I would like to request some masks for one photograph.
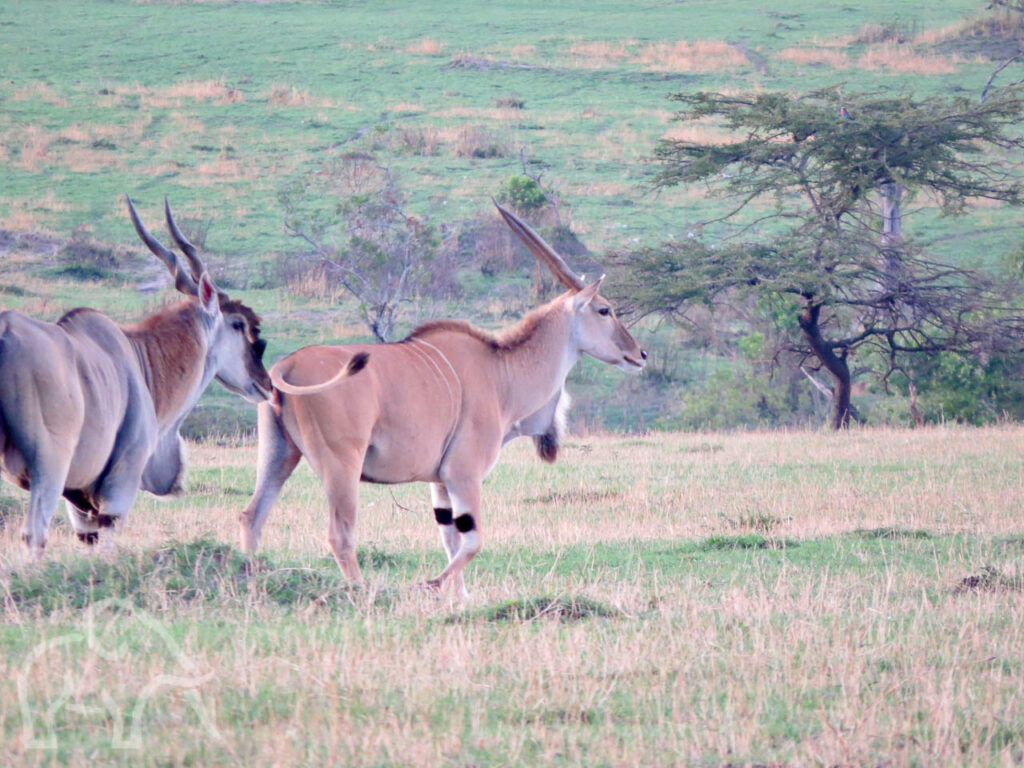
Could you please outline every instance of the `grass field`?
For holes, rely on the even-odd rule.
[[[586,2],[455,4],[433,0],[381,8],[375,3],[287,2],[261,3],[65,0],[31,4],[5,0],[0,3],[0,43],[8,54],[0,90],[0,160],[6,168],[0,215],[7,229],[87,230],[103,241],[135,245],[120,200],[127,191],[149,206],[166,194],[190,217],[212,221],[209,244],[214,251],[256,257],[295,250],[284,234],[277,193],[340,151],[374,151],[398,172],[413,195],[415,209],[449,225],[486,209],[503,179],[521,170],[524,155],[574,209],[573,227],[595,251],[670,234],[681,235],[708,211],[701,189],[678,190],[655,198],[643,192],[655,140],[673,131],[671,93],[683,90],[806,90],[840,84],[850,90],[911,90],[922,96],[937,93],[979,94],[995,65],[977,50],[943,42],[984,4],[969,0],[935,4],[874,0],[838,8],[807,0],[786,0],[771,7],[747,0],[724,3]],[[958,233],[958,224],[937,219],[935,235]],[[1002,223],[1006,215],[989,209],[981,214]],[[899,43],[871,30],[890,30]]]
[[[360,529],[364,587],[345,586],[325,544],[326,516],[319,485],[302,466],[268,522],[264,552],[251,563],[235,551],[236,515],[254,482],[254,446],[194,445],[188,497],[168,504],[141,499],[114,554],[86,555],[63,523],[55,527],[43,566],[26,566],[18,537],[21,497],[0,496],[0,762],[5,764],[280,765],[722,765],[1011,766],[1024,761],[1024,473],[1020,458],[1024,428],[1010,427],[905,431],[703,433],[569,439],[558,465],[542,465],[523,440],[509,446],[484,489],[484,549],[467,571],[471,598],[464,606],[410,588],[444,564],[424,486],[364,487]]]
[[[663,3],[624,0],[494,3],[255,2],[99,0],[0,1],[0,48],[5,54],[4,78],[0,78],[0,257],[8,268],[0,281],[0,307],[17,307],[50,321],[75,305],[104,306],[123,320],[154,304],[129,288],[153,284],[157,271],[150,258],[122,259],[109,280],[77,279],[55,257],[71,237],[140,253],[122,198],[130,192],[155,233],[164,234],[158,207],[167,194],[185,230],[202,244],[216,279],[263,315],[270,360],[307,343],[367,338],[355,301],[341,292],[313,295],[284,273],[306,246],[285,233],[281,196],[345,152],[371,153],[395,172],[416,215],[427,216],[451,242],[466,225],[492,214],[490,199],[509,177],[528,171],[558,192],[567,224],[595,256],[584,272],[607,267],[606,250],[685,237],[723,205],[697,186],[650,194],[653,147],[665,135],[705,139],[723,135],[720,125],[673,123],[672,92],[702,90],[803,92],[819,88],[978,96],[1002,55],[969,33],[972,19],[988,13],[978,0],[931,3],[873,0],[838,7],[808,0]],[[961,263],[998,266],[1019,258],[1021,211],[978,204],[966,219],[938,216],[926,209],[907,233],[928,239],[934,255]],[[396,338],[417,321],[455,315],[494,328],[526,309],[530,272],[489,275],[468,257],[452,267],[461,298],[420,301],[402,316]],[[624,403],[636,399],[635,382],[627,383],[593,365],[573,375],[580,421],[619,428],[643,428],[664,414],[629,412]],[[685,396],[710,387],[707,371],[733,367],[734,361],[688,350],[662,371]],[[200,403],[208,431],[237,428],[245,412],[215,387]],[[667,359],[680,334],[661,328],[658,345],[651,324],[640,328],[656,358]]]

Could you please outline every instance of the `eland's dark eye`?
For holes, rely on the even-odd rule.
[[[611,309],[607,307],[602,307],[597,310],[599,315],[604,316],[609,316],[611,313]]]
[[[237,331],[245,331],[245,326],[244,322],[240,321],[234,321],[232,324],[232,328]]]

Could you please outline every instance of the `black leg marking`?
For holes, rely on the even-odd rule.
[[[112,516],[104,514],[99,514],[97,517],[97,523],[101,528],[112,527],[114,526],[116,518]]]
[[[91,532],[79,533],[77,535],[78,540],[83,543],[90,546],[95,545],[98,541],[99,536],[98,532],[92,531]]]
[[[475,521],[472,515],[468,513],[458,516],[454,521],[455,526],[458,532],[463,533],[467,533],[475,529]]]
[[[451,525],[453,521],[453,517],[452,510],[448,508],[435,508],[434,511],[437,524],[442,525]]]

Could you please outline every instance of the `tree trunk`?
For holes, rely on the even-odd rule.
[[[901,202],[903,195],[903,188],[891,181],[881,185],[882,203],[881,266],[886,281],[884,287],[890,290],[896,288],[903,276],[900,249],[902,242]]]
[[[812,350],[825,369],[831,373],[835,381],[833,388],[833,428],[837,430],[849,428],[851,417],[851,377],[845,351],[838,355],[830,348],[822,337],[819,325],[820,305],[809,298],[798,320],[802,331]]]
[[[915,382],[912,379],[909,383],[910,407],[910,412],[916,427],[920,428],[924,426],[924,421],[917,407],[918,399],[918,393]]]

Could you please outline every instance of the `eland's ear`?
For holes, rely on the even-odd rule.
[[[207,272],[203,271],[200,277],[198,285],[197,294],[200,304],[204,312],[210,317],[214,317],[220,313],[218,292],[212,280]]]
[[[600,278],[581,289],[573,297],[573,310],[579,311],[588,306],[597,294],[605,276],[603,274]]]

